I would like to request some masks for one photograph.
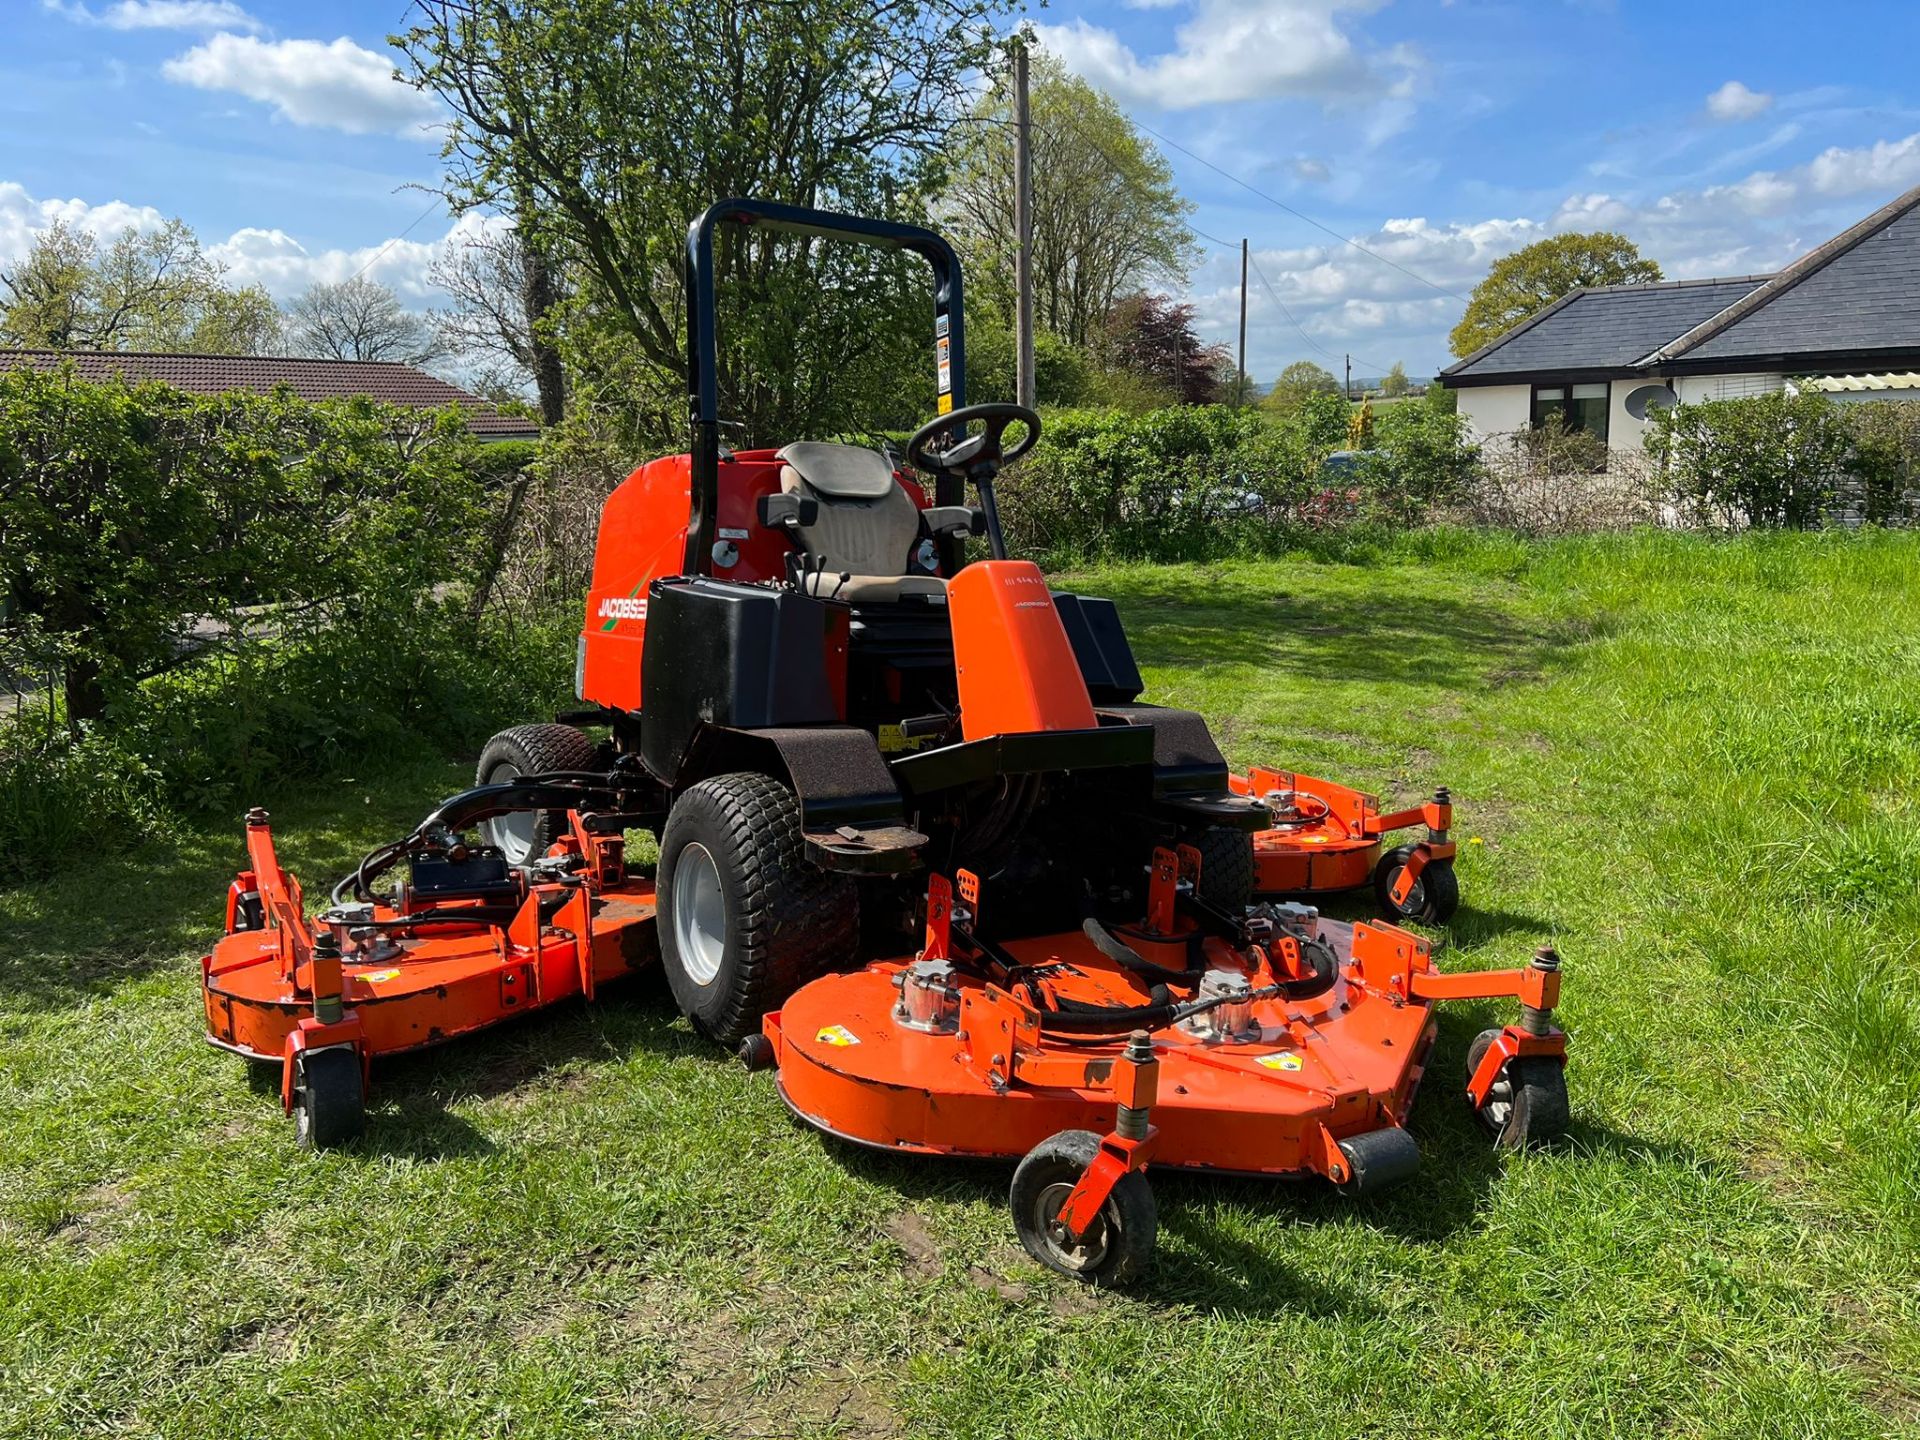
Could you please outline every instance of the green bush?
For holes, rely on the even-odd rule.
[[[456,413],[423,416],[351,401],[308,405],[290,394],[195,397],[155,385],[83,384],[67,373],[0,375],[0,672],[44,682],[64,668],[66,678],[0,727],[0,868],[26,869],[26,856],[53,857],[72,845],[151,834],[170,812],[240,804],[269,782],[376,754],[474,749],[489,731],[565,701],[573,654],[571,614],[528,627],[495,607],[475,618],[467,599],[477,560],[513,474],[532,459],[529,446],[479,446]]]
[[[1175,560],[1272,553],[1296,543],[1302,531],[1363,520],[1402,525],[1419,523],[1465,488],[1479,463],[1462,422],[1452,415],[1408,403],[1385,407],[1376,420],[1376,448],[1361,464],[1333,472],[1324,467],[1328,455],[1346,445],[1351,407],[1340,395],[1315,394],[1285,413],[1178,405],[1135,414],[1116,409],[1064,411],[1048,415],[1041,443],[1002,483],[1001,506],[1011,546],[1071,563],[1094,558]]]
[[[15,720],[0,728],[0,879],[42,875],[63,857],[88,848],[108,849],[162,833],[169,814],[162,779],[138,752],[88,727],[75,740],[63,727],[50,735],[24,720]]]
[[[1743,525],[1805,529],[1823,522],[1851,449],[1851,435],[1839,408],[1817,390],[1794,394],[1782,391],[1745,398],[1707,401],[1656,411],[1645,440],[1646,449],[1661,465],[1673,499],[1696,523],[1717,528],[1736,528]]]
[[[1846,467],[1853,484],[1861,519],[1871,524],[1907,524],[1916,517],[1917,501],[1920,497],[1920,405],[1910,401],[1878,401],[1852,404],[1844,407],[1853,442]]]

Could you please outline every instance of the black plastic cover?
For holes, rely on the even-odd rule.
[[[1126,704],[1138,698],[1145,688],[1113,601],[1056,592],[1052,596],[1094,704]]]
[[[641,758],[649,770],[667,784],[674,783],[694,736],[705,725],[747,729],[839,723],[840,715],[827,668],[828,603],[792,591],[713,580],[673,578],[651,586],[642,671]]]

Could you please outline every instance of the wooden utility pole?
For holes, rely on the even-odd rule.
[[[1235,397],[1235,405],[1238,409],[1243,405],[1246,379],[1246,340],[1248,271],[1249,257],[1248,240],[1243,237],[1242,246],[1239,302],[1240,302],[1237,371]]]
[[[1031,260],[1032,238],[1031,165],[1028,55],[1024,36],[1014,41],[1015,131],[1016,331],[1017,356],[1016,375],[1016,402],[1031,409],[1035,403],[1035,375]]]
[[[1345,376],[1344,395],[1347,400],[1351,402],[1351,354],[1345,356]]]

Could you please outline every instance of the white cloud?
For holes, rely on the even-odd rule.
[[[82,3],[65,3],[61,0],[42,0],[45,8],[74,20],[120,30],[161,29],[258,32],[265,27],[232,0],[120,0],[103,11],[95,12]]]
[[[1722,121],[1741,121],[1755,118],[1772,106],[1774,98],[1770,93],[1756,92],[1737,80],[1729,80],[1706,98],[1706,109],[1714,119]]]
[[[1124,101],[1177,110],[1224,102],[1306,96],[1328,99],[1362,99],[1404,92],[1419,61],[1412,51],[1401,46],[1383,55],[1362,53],[1338,22],[1342,12],[1365,12],[1377,8],[1377,0],[1194,0],[1194,13],[1177,29],[1174,50],[1142,59],[1111,30],[1077,18],[1069,24],[1035,26],[1039,41],[1077,74]]]
[[[208,256],[225,266],[228,282],[240,285],[259,284],[283,302],[315,283],[338,283],[359,274],[392,288],[405,301],[423,306],[438,301],[438,293],[428,280],[428,272],[445,250],[474,238],[512,228],[504,217],[471,212],[457,220],[439,240],[394,239],[351,249],[336,248],[312,252],[285,231],[275,228],[246,227],[207,249]]]
[[[442,301],[427,276],[434,263],[448,248],[511,228],[510,219],[471,211],[452,224],[438,239],[397,238],[358,247],[311,250],[283,229],[245,226],[223,240],[205,243],[205,254],[224,267],[227,282],[234,285],[260,284],[282,302],[316,282],[339,282],[361,273],[394,289],[410,306],[424,308]],[[0,265],[24,257],[36,236],[58,221],[93,232],[104,244],[127,230],[154,230],[165,224],[165,216],[155,208],[115,200],[96,205],[80,199],[37,199],[18,183],[0,181]]]
[[[1898,141],[1880,141],[1871,146],[1848,149],[1837,147],[1826,150],[1807,166],[1808,177],[1813,189],[1823,195],[1840,196],[1875,190],[1905,190],[1920,182],[1920,132]]]
[[[1309,156],[1301,155],[1293,158],[1288,164],[1289,171],[1297,179],[1311,183],[1324,183],[1330,179],[1330,168],[1322,161]]]
[[[27,253],[35,236],[60,221],[72,228],[90,231],[106,242],[129,230],[153,230],[164,224],[165,218],[157,209],[112,201],[96,206],[77,198],[36,200],[20,184],[0,181],[0,264],[17,260]]]
[[[206,90],[229,92],[272,105],[282,116],[296,124],[327,127],[358,133],[387,132],[412,133],[435,118],[439,109],[433,100],[395,78],[390,61],[343,36],[329,43],[312,40],[269,41],[223,33],[164,63],[166,78]]]

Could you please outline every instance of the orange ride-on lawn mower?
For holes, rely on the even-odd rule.
[[[1547,1137],[1565,1126],[1564,1037],[1551,1023],[1560,977],[1550,954],[1523,970],[1445,976],[1421,938],[1388,925],[1340,924],[1301,904],[1253,905],[1254,834],[1271,825],[1268,805],[1239,792],[1199,715],[1150,705],[1112,603],[1051,590],[1036,565],[1007,558],[994,499],[995,477],[1038,438],[1040,418],[1012,404],[965,406],[961,267],[931,230],[755,201],[717,203],[690,228],[687,267],[694,448],[635,470],[604,508],[577,667],[581,712],[496,735],[482,754],[477,787],[447,801],[406,836],[369,854],[310,919],[258,812],[248,818],[249,864],[229,895],[227,933],[202,966],[210,1037],[282,1068],[284,1099],[308,1144],[335,1144],[359,1132],[369,1061],[580,995],[658,956],[676,1003],[698,1030],[766,1069],[794,1114],[824,1131],[893,1152],[1018,1159],[1011,1200],[1022,1241],[1047,1266],[1097,1282],[1136,1274],[1153,1247],[1147,1164],[1269,1176],[1315,1174],[1362,1192],[1411,1172],[1418,1152],[1404,1125],[1436,1034],[1436,1000],[1512,995],[1521,1019],[1476,1041],[1466,1093],[1500,1144]],[[713,248],[723,223],[909,250],[932,266],[939,413],[907,442],[907,463],[932,479],[932,495],[878,451],[816,441],[728,453],[719,443]],[[627,871],[622,838],[635,827],[660,836],[654,880]],[[968,561],[966,537],[984,535],[991,558]]]
[[[1444,786],[1422,805],[1383,814],[1375,797],[1333,782],[1296,773],[1256,767],[1229,780],[1234,793],[1258,798],[1270,813],[1270,826],[1254,834],[1255,893],[1263,897],[1316,895],[1363,890],[1370,885],[1382,916],[1442,925],[1458,910],[1459,894],[1451,837],[1452,803]],[[1395,831],[1425,825],[1426,839],[1386,849],[1384,838]]]

